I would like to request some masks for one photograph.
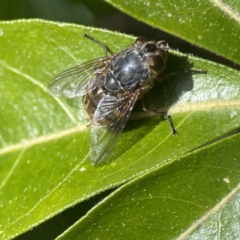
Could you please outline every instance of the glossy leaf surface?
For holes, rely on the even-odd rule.
[[[240,166],[238,146],[240,138],[239,134],[213,145],[194,152],[176,161],[171,162],[163,167],[148,173],[144,176],[125,185],[118,190],[111,196],[90,212],[80,221],[59,239],[79,239],[88,238],[93,239],[97,236],[100,239],[107,238],[112,239],[117,236],[122,239],[218,239],[220,235],[222,239],[238,239],[240,232],[239,220],[240,216],[239,212]],[[231,149],[231,155],[225,148]]]
[[[128,36],[116,33],[73,25],[47,22],[36,20],[5,22],[0,24],[0,45],[5,47],[0,51],[0,74],[1,78],[0,91],[0,170],[0,233],[2,238],[7,239],[26,231],[64,210],[100,192],[121,184],[162,166],[170,162],[174,162],[182,156],[230,132],[239,128],[240,123],[239,112],[240,108],[239,93],[239,73],[226,67],[212,63],[208,61],[187,56],[177,52],[170,52],[165,74],[185,68],[204,69],[209,71],[207,75],[201,74],[181,73],[169,78],[165,82],[157,83],[154,88],[146,97],[146,103],[149,108],[169,108],[175,125],[179,134],[173,138],[167,122],[158,117],[142,113],[141,106],[137,104],[136,108],[126,128],[108,161],[105,165],[98,167],[91,166],[88,160],[89,134],[85,115],[79,102],[52,97],[47,90],[47,86],[54,75],[77,64],[103,55],[103,50],[96,44],[83,38],[83,33],[87,33],[108,45],[113,52],[117,52],[132,43],[134,39]],[[228,147],[224,150],[231,154],[233,149]]]

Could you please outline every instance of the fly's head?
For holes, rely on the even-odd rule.
[[[135,42],[135,46],[140,52],[147,62],[149,66],[149,68],[157,74],[161,73],[164,70],[168,52],[169,48],[168,44],[163,40],[161,41],[156,42],[150,41],[146,38],[144,37],[138,37]]]

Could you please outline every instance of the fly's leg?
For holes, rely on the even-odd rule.
[[[181,70],[171,73],[161,75],[160,74],[156,80],[157,82],[157,80],[161,81],[171,76],[181,73],[186,73],[201,74],[207,74],[207,71],[205,70],[201,70],[185,69],[181,69]]]
[[[172,121],[171,116],[172,115],[167,115],[169,114],[165,111],[157,110],[151,110],[146,108],[145,105],[144,99],[142,97],[142,110],[146,112],[152,112],[156,113],[161,114],[165,117],[169,124],[171,128],[172,132],[173,135],[177,135],[177,132]]]
[[[142,99],[142,107],[143,111],[148,112],[154,112],[160,114],[161,114],[165,117],[169,124],[171,128],[172,132],[173,135],[177,135],[177,132],[172,121],[171,117],[166,111],[156,110],[151,110],[146,108],[145,105],[144,99]],[[171,73],[161,75],[160,74],[156,80],[157,82],[157,80],[161,81],[164,80],[169,77],[180,73],[188,73],[203,74],[207,74],[207,71],[205,70],[199,70],[187,69],[184,69]]]
[[[108,52],[112,55],[113,55],[112,51],[108,48],[108,46],[95,39],[87,34],[84,33],[83,36],[92,41],[96,43],[101,46],[104,50],[105,56],[107,56],[107,52]]]

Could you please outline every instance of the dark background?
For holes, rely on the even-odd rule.
[[[240,69],[239,66],[221,57],[192,45],[184,41],[152,27],[140,22],[121,12],[102,0],[0,0],[0,20],[7,20],[24,19],[37,18],[56,21],[80,24],[88,26],[92,26],[121,32],[136,36],[145,36],[154,40],[166,40],[172,49],[177,49],[182,52],[188,53],[220,63],[224,64],[236,69]],[[77,205],[73,208],[67,210],[30,231],[17,238],[18,240],[29,239],[42,239],[46,240],[55,238],[85,214],[90,209],[102,199],[109,194],[112,190],[110,190]]]
[[[227,65],[233,68],[240,69],[240,67],[232,62],[214,54],[190,44],[180,39],[140,22],[121,12],[102,0],[0,0],[0,20],[7,20],[37,18],[56,21],[80,24],[88,26],[92,26],[121,32],[136,36],[145,36],[153,40],[166,40],[171,48],[176,49],[184,53],[188,53],[220,63]]]

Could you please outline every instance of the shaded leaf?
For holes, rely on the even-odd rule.
[[[240,153],[238,149],[240,138],[240,134],[225,140],[189,154],[184,157],[174,161],[170,162],[163,167],[148,173],[121,187],[90,212],[76,224],[58,239],[109,239],[218,239],[220,235],[222,239],[238,239],[240,235],[239,226],[240,210],[239,212],[240,168]]]
[[[196,1],[188,0],[181,2],[178,0],[169,1],[165,0],[154,0],[148,1],[144,0],[136,1],[135,0],[123,1],[119,0],[115,1],[108,0],[106,1],[133,17],[146,23],[185,40],[196,45],[222,56],[236,63],[240,64],[240,56],[238,53],[238,47],[240,32],[240,2],[238,1],[226,2],[213,0],[205,1]]]

